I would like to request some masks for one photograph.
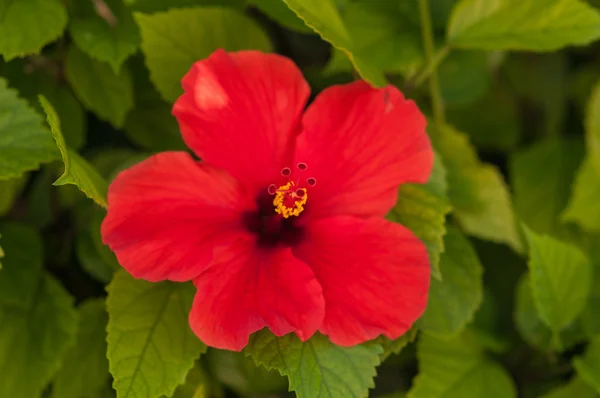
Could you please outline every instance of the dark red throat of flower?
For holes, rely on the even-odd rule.
[[[305,210],[309,197],[309,189],[316,185],[316,179],[312,177],[304,178],[302,173],[309,167],[304,163],[297,163],[295,172],[287,166],[281,170],[281,176],[288,180],[282,184],[272,184],[262,193],[257,197],[257,212],[246,215],[246,224],[249,230],[257,235],[259,244],[270,246],[290,246],[298,243],[303,234],[299,217]]]

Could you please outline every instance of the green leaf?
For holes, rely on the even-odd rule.
[[[250,358],[243,353],[224,350],[210,350],[206,356],[206,361],[211,373],[217,381],[228,387],[240,396],[262,396],[287,390],[288,386],[288,379],[275,370],[268,370],[261,366],[259,366]]]
[[[188,373],[185,383],[181,385],[179,385],[172,396],[172,398],[202,398],[213,397],[210,394],[212,385],[212,381],[211,379],[202,368],[201,363],[196,363],[194,367]]]
[[[312,32],[312,29],[307,26],[302,19],[301,19],[285,4],[283,0],[250,0],[250,4],[254,5],[272,19],[289,29],[303,33]]]
[[[136,106],[128,115],[125,125],[125,132],[132,141],[141,147],[156,151],[175,150],[188,150],[182,138],[177,121],[172,114],[172,105],[164,101],[149,80],[149,74],[141,58],[136,57],[133,71],[135,98]]]
[[[593,388],[600,395],[600,334],[593,339],[591,341],[583,357],[574,358],[573,364],[579,377],[589,386]]]
[[[455,6],[448,28],[447,37],[452,46],[490,50],[511,50],[554,51],[569,45],[586,45],[600,37],[600,13],[581,0],[462,0]]]
[[[380,356],[382,362],[392,354],[399,354],[408,344],[413,342],[416,338],[418,330],[414,325],[411,329],[397,339],[392,340],[382,335],[366,344],[368,345],[373,344],[377,344],[383,348],[383,352]]]
[[[23,175],[23,176],[7,180],[0,180],[0,216],[6,215],[12,208],[15,201],[22,191],[26,184],[28,180],[27,175]]]
[[[592,264],[593,272],[592,285],[589,298],[581,316],[581,322],[586,335],[591,338],[600,333],[600,251],[600,235],[596,235],[590,241],[591,250],[587,250]]]
[[[75,343],[65,356],[62,367],[56,376],[53,385],[53,396],[57,398],[80,398],[102,390],[107,383],[110,377],[108,370],[108,361],[106,357],[106,327],[108,320],[104,299],[92,299],[84,302],[78,307],[79,319],[79,327]]]
[[[533,298],[529,272],[525,272],[517,284],[515,303],[514,320],[516,328],[523,340],[533,347],[537,348],[541,351],[546,352],[551,349],[562,352],[585,340],[585,334],[580,322],[577,322],[567,327],[559,333],[558,339],[554,338],[552,331],[541,319],[537,309]]]
[[[419,362],[419,373],[413,381],[413,386],[406,398],[454,398],[477,397],[500,398],[512,398],[517,396],[515,385],[506,371],[496,363],[486,358],[477,345],[472,344],[461,336],[451,340],[442,340],[426,334],[422,334],[417,344],[417,358]]]
[[[520,117],[520,105],[513,90],[510,90],[504,82],[495,81],[482,98],[472,103],[453,104],[447,108],[447,120],[458,130],[466,133],[473,144],[478,148],[494,151],[506,151],[516,147],[522,135],[522,129]]]
[[[584,229],[590,231],[600,231],[600,206],[598,206],[598,199],[600,196],[600,171],[593,164],[594,161],[591,156],[587,156],[578,171],[575,182],[573,186],[571,197],[567,206],[561,217],[563,221],[572,221],[576,223]]]
[[[334,0],[283,0],[292,11],[325,40],[329,42],[336,47],[345,50],[351,49],[351,39],[340,15],[338,11]]]
[[[440,158],[436,156],[432,174],[427,184],[406,184],[401,186],[397,203],[387,216],[391,221],[397,222],[407,227],[426,245],[431,263],[433,276],[437,279],[442,278],[439,268],[440,253],[444,251],[443,237],[446,232],[445,225],[445,217],[451,208],[448,203],[447,194],[446,172]]]
[[[531,276],[531,285],[535,306],[543,322],[556,333],[568,326],[580,315],[584,307],[591,288],[592,270],[589,260],[575,247],[549,237],[545,235],[538,235],[524,227],[525,234],[529,245],[529,260],[528,265]]]
[[[327,337],[317,334],[303,344],[295,334],[291,333],[282,337],[276,337],[269,331],[264,329],[251,336],[249,344],[245,349],[246,354],[252,356],[255,362],[264,366],[268,369],[277,369],[283,375],[288,376],[290,383],[290,390],[294,390],[298,398],[351,397],[367,397],[369,388],[374,387],[373,378],[376,373],[376,367],[380,362],[381,347],[377,344],[369,345],[359,345],[347,348],[337,346],[331,343]]]
[[[70,46],[65,62],[66,78],[77,96],[86,108],[118,128],[122,127],[128,112],[134,107],[132,79],[128,69],[123,67],[117,76],[109,65],[92,59],[74,46]]]
[[[117,270],[107,263],[97,251],[93,241],[91,235],[82,230],[75,238],[75,249],[78,261],[86,272],[95,279],[103,283],[107,283],[111,281],[114,273]]]
[[[551,139],[536,144],[528,148],[522,149],[512,154],[509,164],[511,183],[514,193],[515,209],[521,220],[537,232],[556,235],[565,227],[561,225],[559,216],[567,204],[570,187],[583,153],[581,142],[573,139]]]
[[[246,0],[124,0],[123,2],[133,10],[148,13],[153,13],[159,11],[165,11],[170,9],[200,6],[209,6],[232,7],[242,9],[246,6]]]
[[[4,258],[5,254],[1,246],[0,247],[0,259]],[[2,264],[0,261],[0,271],[2,268]],[[1,234],[0,237],[1,239]]]
[[[0,291],[0,372],[2,379],[0,386],[0,397],[39,397],[51,378],[59,368],[63,358],[75,338],[77,323],[77,314],[73,307],[73,299],[55,279],[42,271],[41,239],[34,231],[21,225],[13,224],[2,226],[3,243],[7,253],[4,263],[4,267],[0,272],[0,282],[3,286]]]
[[[574,377],[569,383],[563,386],[555,388],[551,391],[543,396],[542,398],[598,398],[598,394],[579,377]]]
[[[134,14],[136,20],[140,28],[142,40],[141,48],[145,56],[152,81],[165,100],[174,102],[183,91],[181,87],[181,79],[195,62],[207,57],[219,47],[229,51],[252,49],[267,51],[271,51],[271,45],[269,39],[260,27],[253,21],[238,11],[222,8],[193,8],[189,9],[172,9],[167,12],[148,15],[138,13]]]
[[[420,28],[409,20],[406,14],[401,11],[400,2],[384,0],[373,0],[366,2],[354,2],[347,5],[344,10],[343,21],[352,40],[350,48],[354,62],[364,78],[378,85],[385,85],[386,81],[383,72],[405,72],[422,64],[424,59]]]
[[[338,10],[334,0],[283,0],[302,20],[323,38],[348,56],[361,76],[373,85],[381,87],[388,83],[383,72],[404,72],[422,63],[423,57],[419,27],[411,21],[398,3],[385,0],[374,0],[366,2],[351,2],[345,5],[343,16]]]
[[[57,157],[57,152],[47,129],[43,127],[41,117],[32,109],[28,106],[27,102],[19,98],[14,90],[8,88],[5,80],[0,77],[0,160],[0,180],[10,179],[21,176],[24,172],[37,169],[41,163],[53,160]]]
[[[586,138],[586,147],[588,155],[591,159],[590,161],[597,172],[597,175],[600,175],[600,79],[594,86],[586,108],[585,122]]]
[[[440,85],[440,93],[445,103],[452,104],[469,104],[482,97],[491,85],[491,68],[489,64],[489,54],[482,51],[464,51],[458,50],[451,52],[447,58],[441,63],[438,70]]]
[[[51,104],[42,96],[40,96],[40,102],[47,115],[47,120],[50,126],[57,145],[61,153],[65,169],[63,174],[55,181],[53,185],[60,185],[71,184],[76,186],[89,198],[102,207],[107,208],[106,198],[107,192],[107,183],[89,163],[75,152],[68,149],[64,141],[60,128],[60,121]]]
[[[520,53],[514,53],[509,55],[503,65],[503,70],[506,74],[513,90],[528,103],[533,114],[533,120],[527,124],[530,135],[551,136],[558,137],[562,132],[567,109],[566,102],[567,98],[566,91],[567,85],[566,77],[569,66],[569,60],[565,53],[546,53],[542,54]]]
[[[105,11],[101,16],[96,9],[92,1],[73,1],[72,19],[69,31],[76,45],[89,56],[100,61],[109,63],[113,69],[114,73],[118,74],[121,66],[125,60],[137,50],[140,40],[138,28],[134,20],[130,9],[126,7],[122,0],[104,0]]]
[[[194,290],[191,285],[170,282],[152,283],[135,279],[123,270],[116,273],[112,283],[107,287],[108,294],[107,305],[109,320],[107,329],[108,357],[111,373],[115,379],[113,385],[120,398],[168,396],[172,395],[176,387],[184,382],[187,374],[200,354],[206,350],[206,346],[200,342],[190,329],[188,322],[188,314],[193,298]]]
[[[25,60],[17,59],[5,64],[0,64],[0,74],[8,80],[9,87],[16,89],[21,97],[28,100],[30,106],[36,110],[40,115],[45,116],[38,99],[40,94],[45,96],[54,106],[62,122],[65,139],[70,146],[76,149],[80,148],[85,144],[86,120],[82,106],[72,93],[64,82],[57,81],[57,76],[41,68],[31,72],[32,65]]]
[[[58,38],[66,27],[67,19],[67,11],[60,0],[0,0],[0,53],[6,61],[29,54],[41,52],[42,47]]]
[[[449,126],[445,126],[440,132],[432,135],[432,140],[436,149],[441,155],[446,167],[449,188],[448,195],[453,208],[453,213],[463,230],[468,234],[496,242],[506,243],[518,252],[522,251],[522,244],[517,228],[509,192],[502,176],[496,167],[481,162],[478,158],[476,151],[469,142],[466,136]]]
[[[39,282],[39,278],[42,272],[42,243],[37,233],[33,230],[23,225],[17,224],[8,224],[4,225],[0,225],[0,232],[2,232],[2,240],[7,256],[4,260],[5,265],[0,272],[0,306],[18,306],[29,308],[33,306],[35,290]]]
[[[466,237],[461,234],[455,227],[448,226],[444,242],[445,250],[440,257],[440,267],[443,277],[443,281],[432,279],[430,287],[428,302],[425,312],[418,322],[419,328],[422,330],[440,337],[451,337],[457,335],[473,318],[483,299],[483,269],[474,249]]]

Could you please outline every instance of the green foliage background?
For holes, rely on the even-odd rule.
[[[279,397],[496,398],[600,398],[600,42],[600,1],[582,0],[0,0],[0,361],[0,398],[122,398]],[[190,332],[187,317],[194,291],[191,285],[137,281],[121,269],[113,253],[101,243],[99,227],[105,213],[107,185],[117,172],[158,151],[185,149],[170,109],[181,90],[179,80],[192,64],[218,48],[275,51],[290,57],[301,67],[314,92],[361,77],[376,86],[395,84],[430,116],[429,133],[436,151],[435,171],[427,185],[404,185],[388,219],[406,225],[426,244],[432,264],[432,283],[427,311],[410,332],[396,341],[380,338],[352,348],[336,347],[320,334],[303,344],[293,334],[278,339],[266,330],[256,333],[242,354],[208,348]]]

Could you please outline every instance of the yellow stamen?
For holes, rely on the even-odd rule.
[[[306,204],[308,196],[305,188],[300,188],[298,189],[304,193],[302,196],[298,196],[294,188],[295,184],[291,181],[286,184],[278,188],[275,194],[275,198],[273,200],[273,204],[275,207],[275,212],[281,215],[285,218],[289,218],[291,216],[298,216],[304,209],[304,205]],[[288,203],[290,197],[295,200],[293,202],[293,207],[288,207],[286,204],[286,198],[288,198]]]

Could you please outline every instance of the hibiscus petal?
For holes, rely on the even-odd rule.
[[[237,232],[243,231],[242,214],[253,209],[255,205],[252,196],[247,194],[233,178],[223,171],[194,161],[189,154],[182,152],[165,152],[154,156],[120,173],[109,188],[108,201],[108,213],[102,224],[103,241],[114,251],[121,265],[135,277],[153,281],[166,280],[183,281],[190,280],[199,275],[212,260],[214,248],[229,243]]]
[[[293,137],[297,134],[302,111],[310,94],[310,90],[300,71],[291,61],[279,55],[262,53],[257,51],[242,51],[233,53],[217,50],[208,59],[196,62],[181,82],[185,92],[174,105],[173,113],[178,119],[184,140],[195,153],[206,162],[226,170],[237,179],[253,187],[266,187],[278,177],[282,168],[287,166],[293,155],[294,145]]]
[[[422,314],[426,306],[429,286],[430,268],[425,247],[406,227],[378,218],[361,219],[351,216],[339,216],[312,222],[307,227],[307,239],[293,252],[311,267],[323,289],[326,312],[320,331],[329,336],[333,343],[344,346],[351,346],[374,338],[381,334],[394,339],[405,333]]]
[[[203,342],[213,347],[238,351],[247,345],[250,334],[268,326],[275,335],[280,336],[293,331],[304,341],[311,337],[322,323],[324,312],[324,302],[321,288],[312,271],[307,265],[293,256],[290,249],[281,249],[264,250],[256,246],[254,241],[243,238],[228,249],[220,249],[213,264],[194,281],[198,290],[190,314],[190,324],[192,329]]]
[[[403,95],[392,85],[382,89],[371,88],[367,83],[360,81],[348,85],[334,86],[323,91],[309,108],[302,121],[303,131],[296,159],[309,165],[304,175],[316,178],[316,184],[309,192],[310,216],[320,217],[344,214],[363,216],[384,216],[396,202],[398,185],[409,182],[422,183],[428,181],[433,165],[433,152],[425,129],[426,121],[414,102],[404,99]]]

